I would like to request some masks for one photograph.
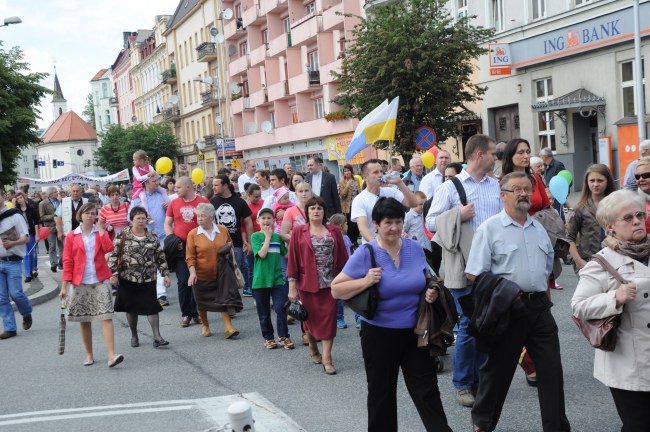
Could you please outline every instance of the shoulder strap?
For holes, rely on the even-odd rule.
[[[371,268],[376,268],[377,266],[376,260],[375,259],[374,248],[369,243],[365,243],[364,246],[369,250],[371,263]]]
[[[16,214],[21,214],[22,216],[22,211],[17,208],[11,208],[0,214],[0,221],[4,220],[6,218]]]
[[[628,283],[620,274],[605,258],[597,254],[591,256],[591,260],[597,262],[606,270],[618,281],[622,284]]]
[[[463,206],[467,205],[467,199],[465,191],[463,186],[461,182],[458,178],[454,177],[449,178],[453,182],[459,196],[460,201]]]

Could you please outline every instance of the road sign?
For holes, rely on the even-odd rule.
[[[38,166],[44,166],[46,165],[45,161],[40,161],[40,159],[38,162]]]
[[[430,149],[435,145],[437,141],[437,137],[435,131],[430,127],[426,126],[422,126],[417,129],[415,133],[415,143],[417,148],[423,151],[426,151]]]
[[[239,161],[236,157],[233,157],[232,160],[232,168],[241,169],[241,165]]]
[[[64,161],[57,161],[57,166],[64,166]]]

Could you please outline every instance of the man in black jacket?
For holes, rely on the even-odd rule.
[[[565,168],[564,164],[554,158],[551,148],[545,147],[540,150],[539,156],[543,161],[545,166],[545,170],[543,175],[546,185],[549,184],[551,179],[561,171],[566,169]]]
[[[313,157],[308,160],[307,165],[309,171],[304,180],[312,186],[312,193],[323,198],[327,206],[326,211],[326,217],[328,218],[336,213],[341,213],[341,206],[337,183],[333,174],[323,172],[322,168],[323,160],[319,157]]]

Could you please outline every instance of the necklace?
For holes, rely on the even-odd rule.
[[[118,213],[119,212],[121,207],[121,203],[119,204],[118,205],[117,209],[113,208],[112,203],[109,203],[111,209],[114,213]]]
[[[395,249],[397,249],[392,251],[389,248],[384,246],[379,240],[377,241],[378,245],[387,251],[393,262],[396,267],[398,267],[400,262],[400,257],[402,245],[402,240],[400,237],[398,245]]]

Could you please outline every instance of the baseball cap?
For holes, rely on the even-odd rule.
[[[274,213],[272,209],[267,207],[263,207],[265,208],[262,208],[258,211],[257,218],[261,218],[260,217],[263,213],[267,213],[274,217]]]

